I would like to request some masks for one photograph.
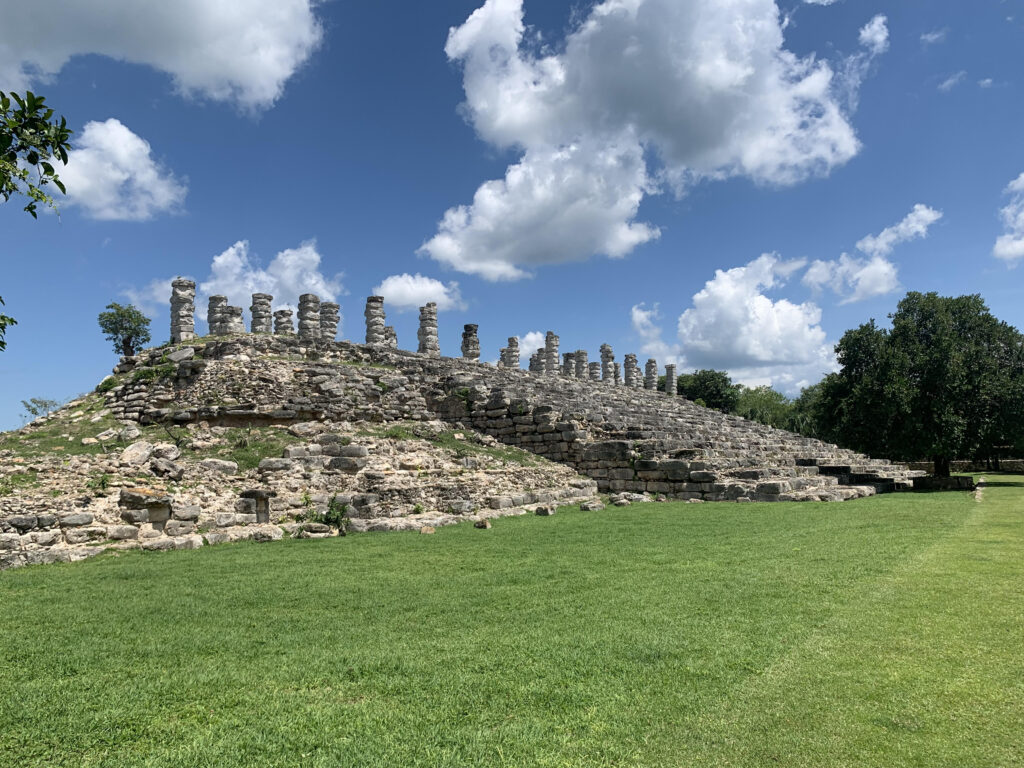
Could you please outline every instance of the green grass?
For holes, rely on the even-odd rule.
[[[899,494],[840,504],[663,504],[497,520],[489,532],[465,525],[439,529],[435,535],[369,534],[331,540],[229,545],[190,552],[127,555],[0,573],[0,766],[858,766],[1016,766],[1024,762],[1024,478],[1006,477],[986,489],[981,504],[968,494]]]

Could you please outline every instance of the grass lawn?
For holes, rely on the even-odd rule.
[[[593,513],[564,510],[552,518],[502,518],[488,532],[463,524],[433,534],[367,534],[332,540],[229,545],[190,552],[135,554],[0,573],[0,766],[780,766],[1024,766],[1024,478],[994,476],[980,503],[967,493],[890,495],[840,504],[653,504]]]

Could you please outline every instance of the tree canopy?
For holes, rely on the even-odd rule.
[[[727,413],[734,413],[739,400],[739,392],[727,372],[710,369],[702,369],[690,374],[678,375],[677,392],[688,399]]]
[[[0,91],[0,194],[5,202],[15,195],[23,195],[29,199],[24,209],[36,218],[38,204],[55,207],[53,199],[45,188],[51,183],[63,194],[66,190],[53,166],[56,161],[67,165],[72,131],[67,128],[65,117],[53,121],[54,109],[45,106],[45,98],[27,91],[23,97],[16,93],[8,94]]]
[[[15,319],[0,312],[0,352],[7,348],[6,338],[5,338],[7,327],[18,324]],[[3,297],[0,297],[0,306],[4,305]]]
[[[950,460],[960,457],[991,458],[1000,446],[1012,444],[1024,429],[1024,339],[1018,330],[992,316],[980,295],[949,297],[911,292],[899,304],[890,330],[880,328],[872,321],[845,333],[836,349],[841,372],[829,375],[821,384],[821,397],[815,408],[825,438],[864,452],[902,460],[928,458],[934,462],[936,474],[948,475]]]
[[[113,302],[108,304],[105,311],[100,313],[98,317],[99,325],[107,340],[112,342],[115,353],[120,355],[129,356],[136,354],[151,338],[149,330],[150,320],[140,311],[132,305],[123,305]]]

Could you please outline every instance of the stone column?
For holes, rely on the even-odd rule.
[[[561,375],[570,378],[575,377],[575,362],[574,353],[563,353],[563,359],[561,371]]]
[[[677,381],[676,366],[667,364],[665,367],[666,375],[665,386],[666,396],[675,396],[677,391]]]
[[[223,309],[222,316],[224,323],[225,333],[230,334],[242,334],[246,333],[243,317],[243,311],[242,307],[236,306],[228,306]]]
[[[624,382],[626,387],[637,387],[637,379],[639,375],[639,370],[637,364],[637,358],[635,354],[631,353],[627,353],[624,358]]]
[[[392,326],[385,326],[384,331],[384,346],[397,350],[398,344],[396,329]]]
[[[462,336],[461,350],[463,359],[471,360],[475,362],[479,361],[480,353],[480,348],[478,336],[478,325],[474,324],[465,324]]]
[[[588,353],[584,350],[578,350],[574,353],[575,367],[575,377],[578,379],[584,380],[588,378]]]
[[[518,337],[508,337],[508,347],[502,349],[501,358],[502,366],[506,368],[518,369],[520,366],[520,354]]]
[[[592,362],[588,364],[589,380],[593,382],[601,382],[601,363],[597,362]]]
[[[614,370],[613,371],[613,381],[616,386],[622,385],[623,382],[621,376],[621,368],[619,362],[614,362],[613,365]]]
[[[553,375],[557,375],[559,364],[559,337],[551,331],[547,331],[545,339],[544,356],[544,372]]]
[[[602,380],[606,383],[612,383],[614,380],[613,370],[614,364],[614,354],[611,346],[607,344],[602,344],[600,350],[601,360]]]
[[[418,352],[433,357],[440,357],[440,350],[438,332],[437,306],[435,302],[430,302],[419,309]]]
[[[366,344],[378,345],[386,343],[385,326],[385,313],[383,307],[383,297],[377,296],[369,296],[366,301],[364,315],[366,322]]]
[[[172,291],[170,303],[170,342],[175,343],[196,339],[194,314],[195,282],[190,280],[178,278],[172,282]]]
[[[256,293],[252,294],[252,302],[250,308],[251,318],[250,329],[252,333],[271,333],[273,329],[272,326],[272,310],[271,305],[273,297],[271,295],[263,293]]]
[[[209,296],[208,306],[207,321],[210,335],[223,335],[227,333],[225,311],[227,307],[227,297],[222,295]]]
[[[320,338],[325,341],[331,342],[335,341],[338,331],[338,327],[341,320],[340,311],[340,307],[337,303],[329,302],[322,302],[320,305]]]
[[[289,335],[294,334],[293,319],[293,311],[288,309],[274,311],[274,335]]]
[[[652,358],[647,360],[645,371],[644,384],[644,388],[648,390],[657,390],[658,370],[658,366],[656,360]]]
[[[303,294],[299,297],[298,320],[298,336],[305,341],[319,340],[320,336],[320,300],[315,294]]]
[[[539,349],[530,355],[528,370],[535,373],[541,373],[544,371],[543,362],[543,350]]]

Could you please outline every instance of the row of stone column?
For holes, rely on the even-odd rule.
[[[651,390],[657,389],[658,367],[655,358],[648,359],[643,372],[639,367],[636,354],[625,354],[623,370],[615,359],[611,345],[600,345],[600,362],[589,362],[587,350],[564,353],[559,370],[559,336],[548,330],[544,346],[530,355],[528,368],[530,372],[556,374],[577,379]],[[340,320],[340,306],[334,303],[322,302],[315,294],[304,294],[299,298],[298,321],[298,338],[334,340]],[[171,340],[175,343],[195,338],[194,323],[195,282],[177,278],[172,283],[171,310]],[[271,311],[273,296],[263,293],[252,294],[251,329],[253,333],[295,334],[292,310]],[[371,296],[367,298],[364,314],[366,322],[366,343],[397,348],[397,336],[393,327],[387,326],[382,296]],[[207,319],[212,336],[245,332],[241,308],[228,305],[226,296],[210,296]],[[440,356],[436,302],[430,302],[419,309],[418,352],[433,357]],[[477,324],[465,324],[463,332],[461,350],[463,359],[478,361],[481,355]],[[499,367],[518,369],[521,363],[518,337],[508,337],[508,346],[501,349]],[[676,365],[666,365],[666,394],[676,395]]]
[[[299,298],[298,337],[310,340],[320,339],[335,340],[340,319],[340,305],[330,302],[322,302],[315,294],[304,294]],[[170,316],[171,343],[176,343],[195,339],[195,281],[178,278],[172,281],[171,309]],[[250,331],[254,333],[294,334],[292,310],[280,310],[272,312],[272,295],[256,292],[252,297]],[[227,297],[220,295],[209,296],[207,317],[210,335],[225,335],[246,333],[242,308],[229,305]]]

